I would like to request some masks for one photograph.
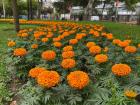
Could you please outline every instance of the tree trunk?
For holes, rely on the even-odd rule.
[[[119,7],[118,9],[119,1],[120,0],[116,0],[116,5],[115,18],[115,22],[117,22],[118,16],[118,11]]]
[[[138,8],[136,12],[137,14],[137,25],[140,25],[140,8]]]
[[[3,15],[5,19],[6,17],[6,13],[4,0],[2,0],[3,10]]]
[[[32,4],[32,0],[30,0],[30,18],[32,21],[33,17],[33,13]]]
[[[15,30],[17,33],[20,29],[19,22],[18,10],[17,5],[17,0],[11,0],[12,8],[14,20],[15,26]]]
[[[40,19],[41,17],[41,10],[43,2],[42,4],[43,1],[41,0],[42,1],[38,0],[38,5],[37,14],[37,18]]]
[[[27,0],[27,10],[28,14],[27,12],[28,16],[28,20],[30,20],[29,10],[30,10],[29,4],[29,0]]]
[[[104,1],[104,3],[101,15],[101,20],[103,20],[103,13],[106,5],[106,1]]]
[[[33,18],[33,16],[32,11],[33,13],[32,8],[32,0],[27,0],[28,13],[28,20],[34,19]]]
[[[137,20],[137,25],[140,25],[140,13]]]
[[[93,13],[93,5],[95,1],[96,0],[89,0],[88,4],[84,11],[84,20],[90,20]]]

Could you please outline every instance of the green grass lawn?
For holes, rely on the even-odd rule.
[[[5,52],[5,50],[7,47],[7,40],[16,36],[14,35],[16,34],[14,30],[14,26],[15,25],[11,24],[6,23],[8,24],[2,23],[0,23],[0,47],[1,51],[0,49],[0,54],[4,52]],[[36,27],[35,25],[21,25],[21,29],[27,28]]]
[[[126,35],[130,35],[130,36],[135,43],[139,43],[140,41],[140,26],[136,25],[131,25],[119,23],[111,22],[97,22],[99,21],[95,22],[90,22],[84,21],[79,23],[85,23],[83,24],[87,23],[91,23],[103,25],[106,27],[109,32],[113,33],[115,37],[122,39],[127,39],[125,37]]]

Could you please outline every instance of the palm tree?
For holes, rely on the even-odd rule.
[[[18,10],[17,5],[17,0],[11,0],[12,8],[14,20],[15,26],[15,30],[17,33],[20,29],[19,22]]]

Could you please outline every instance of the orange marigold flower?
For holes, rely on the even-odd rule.
[[[93,35],[96,37],[99,37],[100,35],[98,31],[94,31]]]
[[[12,41],[9,41],[7,45],[9,46],[7,47],[12,47],[16,45],[16,42]]]
[[[110,33],[111,34],[107,34],[106,38],[107,36],[107,39],[111,40],[109,39],[113,39],[113,35]]]
[[[33,33],[35,34],[34,35],[35,39],[39,39],[41,36],[45,35],[45,32],[37,31]]]
[[[50,33],[45,37],[50,38],[54,37],[53,36],[53,35],[54,34]]]
[[[133,41],[131,40],[124,40],[124,42],[128,42],[129,44]]]
[[[135,53],[137,50],[138,49],[134,46],[129,46],[125,47],[125,52],[130,53]]]
[[[89,32],[89,34],[94,34],[95,29],[94,31],[92,28]]]
[[[58,38],[53,38],[53,41],[56,42],[60,41],[62,39]]]
[[[112,66],[112,70],[113,74],[114,74],[118,76],[125,76],[129,75],[132,70],[131,69],[127,64],[116,64]]]
[[[73,30],[69,31],[70,34],[74,34],[75,32],[75,30]]]
[[[85,30],[80,31],[86,33],[86,30]]]
[[[73,88],[78,89],[82,89],[86,86],[87,86],[89,82],[89,78],[88,74],[82,71],[73,71],[75,72],[71,72],[67,77],[68,84]]]
[[[101,51],[101,47],[99,46],[92,46],[89,50],[91,54],[99,54]]]
[[[140,48],[140,44],[138,44],[138,48]]]
[[[18,56],[23,56],[27,54],[27,52],[25,48],[16,48],[14,51],[13,55]]]
[[[56,47],[60,48],[62,45],[62,43],[60,42],[55,42],[52,44]]]
[[[35,39],[39,39],[40,35],[41,34],[35,33],[34,32],[34,37]]]
[[[46,50],[48,51],[44,51],[41,56],[42,56],[43,59],[46,60],[50,61],[55,59],[56,55],[56,53],[55,52],[51,50]]]
[[[65,36],[63,35],[61,35],[57,38],[64,39]]]
[[[43,43],[47,42],[48,40],[48,38],[43,38],[41,39]]]
[[[103,63],[108,61],[108,56],[103,54],[99,54],[95,56],[95,61],[99,63]]]
[[[70,41],[69,39],[69,44],[73,44],[73,45],[78,43],[78,40],[76,39],[71,39]]]
[[[34,30],[30,28],[29,30],[30,32]]]
[[[73,68],[75,67],[76,63],[74,59],[64,59],[61,64],[61,65],[64,69],[68,69]]]
[[[121,41],[117,44],[121,47],[126,47],[130,44],[126,41]]]
[[[28,33],[23,33],[22,32],[21,37],[27,37],[28,35]]]
[[[83,38],[84,37],[88,35],[85,33],[82,33]],[[86,32],[86,30],[84,31]]]
[[[57,85],[59,83],[60,79],[60,75],[55,71],[44,71],[40,73],[37,78],[37,83],[43,87],[50,88]]]
[[[89,42],[85,45],[89,48],[92,48],[90,47],[97,45],[93,42]]]
[[[75,53],[72,51],[66,51],[68,52],[63,52],[62,55],[63,58],[65,59],[74,57]]]
[[[105,37],[107,36],[107,33],[103,32],[100,34]]]
[[[64,32],[62,35],[65,37],[70,35],[70,33],[68,32]]]
[[[109,50],[108,46],[107,48],[106,46],[103,51],[106,52],[110,51]]]
[[[74,38],[78,40],[79,40],[83,38],[83,36],[82,35],[78,35]]]
[[[20,30],[19,33],[27,32],[27,30],[25,28],[24,30]]]
[[[64,32],[62,35],[65,37],[69,36],[71,34],[68,32]]]
[[[119,39],[114,39],[113,42],[113,44],[118,44],[122,41]]]
[[[129,98],[135,98],[137,96],[137,92],[136,92],[132,90],[125,90],[124,95]]]
[[[32,43],[31,48],[34,49],[38,48],[38,44],[33,44]]]
[[[65,46],[63,49],[64,52],[71,51],[73,50],[73,47],[71,46]]]
[[[34,67],[36,68],[32,68],[29,72],[29,76],[33,78],[37,78],[38,75],[44,71],[46,71],[46,69],[44,68],[38,67]]]

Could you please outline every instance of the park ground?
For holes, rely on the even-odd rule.
[[[0,23],[0,99],[1,101],[1,96],[3,93],[3,91],[5,95],[5,99],[6,97],[8,101],[10,98],[11,93],[9,92],[7,87],[6,87],[8,80],[7,82],[8,78],[7,80],[8,76],[8,73],[6,71],[6,67],[4,63],[4,55],[6,54],[7,44],[7,40],[11,38],[15,37],[16,34],[14,30],[14,25],[12,24]],[[131,36],[128,38],[131,38],[136,45],[139,41],[140,43],[140,26],[134,25],[128,25],[119,23],[107,22],[92,22],[82,21],[84,22],[80,22],[80,24],[90,23],[104,25],[106,27],[107,31],[113,33],[113,34],[116,38],[125,39],[129,36],[127,35]],[[33,28],[37,26],[35,25],[21,25],[21,29],[28,28]]]

